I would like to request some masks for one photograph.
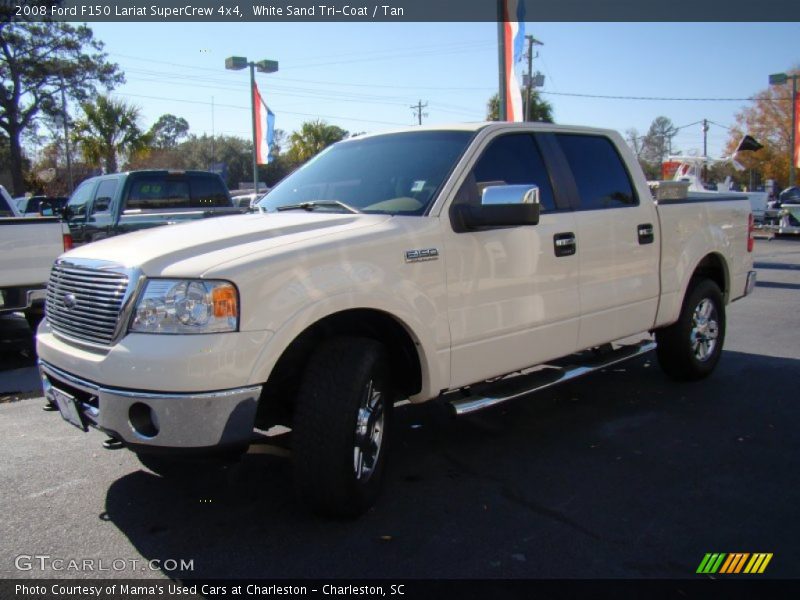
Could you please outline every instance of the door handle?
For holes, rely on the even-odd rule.
[[[652,224],[642,224],[637,227],[638,235],[638,240],[640,245],[649,244],[654,243],[654,229]]]
[[[574,233],[570,232],[566,232],[562,233],[554,234],[554,252],[556,257],[561,257],[574,255],[576,252],[576,238]]]

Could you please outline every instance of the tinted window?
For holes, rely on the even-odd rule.
[[[534,184],[539,187],[541,210],[554,210],[555,206],[551,182],[538,147],[530,134],[514,134],[503,136],[491,142],[474,167],[471,175],[465,182],[456,202],[472,202],[479,203],[483,188],[492,185]]]
[[[94,188],[95,181],[89,180],[81,184],[73,193],[68,201],[68,205],[70,209],[71,216],[80,216],[85,214],[87,204],[91,198],[93,188]]]
[[[423,215],[432,202],[439,188],[468,144],[474,133],[467,131],[424,131],[384,135],[346,141],[332,146],[278,184],[258,205],[271,211],[278,207],[316,201],[339,201],[365,212],[413,215]],[[319,210],[343,210],[337,206],[320,205]]]
[[[192,202],[192,207],[230,207],[231,203],[222,180],[216,177],[201,175],[191,175],[190,179]]]
[[[136,178],[131,185],[127,203],[125,209],[164,209],[187,208],[191,207],[188,181],[183,177],[151,176]]]
[[[11,217],[15,216],[10,205],[3,194],[0,194],[0,217]]]
[[[637,205],[638,200],[622,160],[613,144],[608,138],[596,136],[560,134],[556,136],[571,168],[579,192],[581,209],[587,210]]]
[[[110,209],[110,205],[115,195],[118,183],[118,179],[105,180],[100,182],[95,193],[95,197],[92,209],[92,213],[103,212],[108,212]]]

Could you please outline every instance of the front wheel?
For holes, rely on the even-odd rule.
[[[698,380],[710,375],[719,360],[724,342],[726,321],[723,297],[719,287],[712,280],[702,279],[697,281],[690,288],[684,301],[678,321],[670,326],[656,331],[657,354],[660,365],[667,375],[675,380],[684,381]]]
[[[295,406],[292,447],[295,486],[300,499],[316,512],[332,516],[354,517],[362,513],[374,504],[379,494],[386,460],[386,442],[393,401],[384,346],[371,339],[341,337],[323,342],[313,354],[306,369]]]

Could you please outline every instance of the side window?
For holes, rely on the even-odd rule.
[[[191,195],[192,199],[191,206],[199,208],[218,207],[228,207],[232,205],[221,179],[205,175],[195,176],[190,175]]]
[[[0,217],[14,217],[15,215],[11,207],[4,194],[0,193]]]
[[[638,199],[624,164],[612,142],[607,137],[592,135],[558,134],[556,137],[565,155],[574,176],[580,197],[580,206],[582,210],[590,210],[638,205]]]
[[[166,177],[144,177],[136,179],[131,185],[125,209],[163,209],[190,208],[190,198],[188,181],[184,178]]]
[[[105,180],[100,182],[95,193],[92,208],[92,214],[97,213],[108,212],[115,195],[118,184],[118,178],[113,178],[115,179]]]
[[[539,187],[541,211],[551,211],[555,209],[554,196],[550,178],[538,147],[532,135],[528,134],[511,134],[495,139],[482,154],[458,195],[456,202],[480,202],[482,190],[489,185],[535,184]]]
[[[90,180],[83,183],[73,192],[68,201],[68,206],[70,209],[71,216],[82,216],[86,214],[86,207],[91,197],[95,182]]]

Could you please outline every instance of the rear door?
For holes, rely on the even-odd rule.
[[[556,240],[574,235],[574,219],[569,207],[558,199],[546,161],[534,134],[513,132],[502,133],[484,141],[480,154],[463,180],[450,208],[460,203],[480,204],[482,189],[488,186],[534,184],[540,189],[541,216],[538,225],[499,228],[479,231],[456,232],[445,215],[443,220],[449,320],[451,333],[451,387],[458,387],[507,373],[573,352],[577,341],[579,309],[578,300],[578,259],[568,247],[555,245]]]
[[[554,136],[568,166],[567,177],[572,179],[565,187],[571,195],[571,202],[575,208],[576,242],[580,273],[579,283],[581,315],[578,346],[581,350],[650,329],[655,321],[659,295],[659,242],[656,238],[658,228],[651,198],[639,198],[631,176],[613,141],[604,135],[559,133]]]

